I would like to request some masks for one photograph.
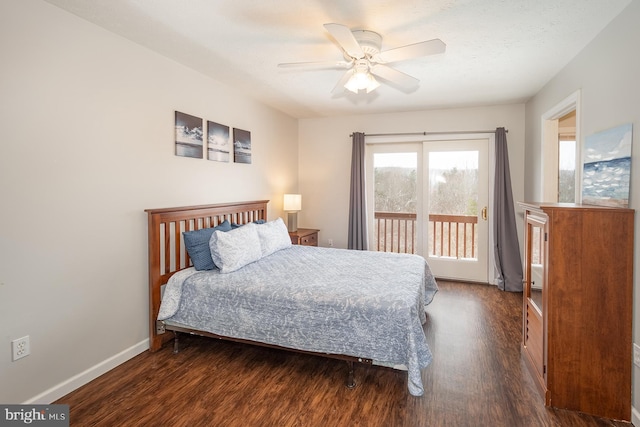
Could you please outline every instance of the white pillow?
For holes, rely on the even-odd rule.
[[[225,232],[216,230],[212,235],[209,241],[209,245],[212,258],[216,266],[218,266],[221,273],[227,273],[235,271],[249,264],[258,260],[262,257],[261,247],[256,224],[250,223],[233,230]]]
[[[263,258],[275,252],[292,246],[291,239],[288,233],[288,229],[281,218],[263,224],[257,225],[257,229]]]

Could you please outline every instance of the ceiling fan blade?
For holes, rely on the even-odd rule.
[[[329,32],[347,54],[353,58],[360,59],[365,56],[363,51],[350,29],[344,25],[333,23],[324,24],[325,29]]]
[[[375,64],[377,65],[372,65],[370,69],[371,73],[405,90],[411,90],[416,89],[419,85],[419,80],[409,75],[382,64]]]
[[[342,61],[317,61],[315,62],[306,62],[286,63],[282,63],[278,64],[278,68],[307,68],[311,69],[316,68],[337,68],[341,69],[348,68],[352,65],[352,62]]]
[[[446,49],[446,44],[439,39],[435,39],[426,41],[400,47],[381,52],[374,56],[373,60],[380,63],[386,63],[400,61],[425,56],[444,53]]]
[[[345,91],[345,85],[349,80],[353,74],[353,70],[348,70],[342,77],[338,82],[331,92],[333,94],[339,94]]]

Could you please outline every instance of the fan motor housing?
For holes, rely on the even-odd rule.
[[[367,30],[352,30],[352,33],[366,55],[370,57],[380,52],[382,39],[381,35],[375,32]]]

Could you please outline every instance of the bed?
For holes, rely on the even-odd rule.
[[[425,309],[437,291],[437,285],[425,260],[420,256],[292,245],[282,219],[267,221],[267,200],[147,210],[149,233],[149,297],[150,351],[156,351],[168,340],[174,339],[174,351],[178,350],[179,334],[183,332],[347,360],[348,365],[347,386],[355,387],[353,362],[380,365],[407,370],[409,393],[418,397],[424,393],[420,372],[433,360],[422,327],[426,320]],[[185,249],[185,237],[213,228],[222,229],[211,234],[209,254],[218,268],[196,269],[201,256]],[[226,248],[234,244],[243,250],[233,252]],[[238,263],[236,258],[247,258]]]

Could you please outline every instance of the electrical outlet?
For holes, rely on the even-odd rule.
[[[15,361],[24,357],[28,356],[30,353],[30,346],[29,335],[21,338],[13,340],[11,344],[12,344],[12,361]]]
[[[333,239],[328,239],[328,245],[329,247],[333,247]]]
[[[636,366],[640,367],[640,346],[634,343],[633,346],[633,362]]]

